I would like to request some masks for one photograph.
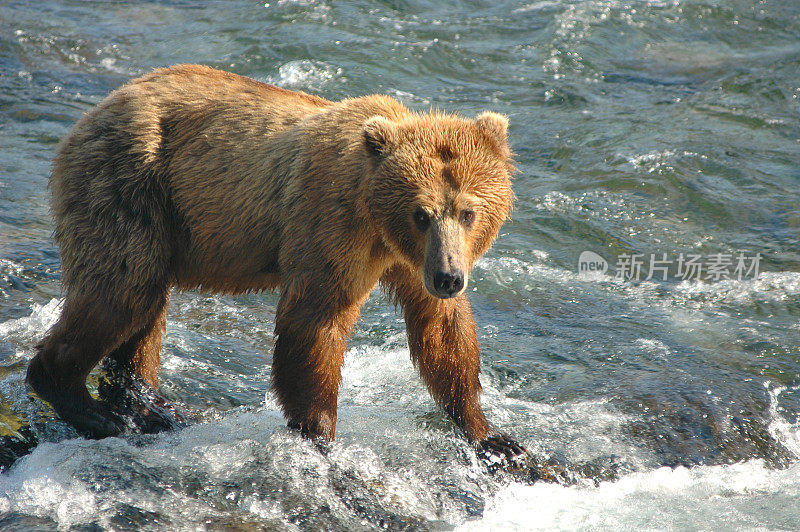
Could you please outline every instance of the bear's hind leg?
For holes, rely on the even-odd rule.
[[[162,338],[166,325],[168,298],[166,298],[156,316],[144,327],[109,353],[102,362],[106,375],[100,382],[99,393],[102,400],[116,413],[131,418],[135,426],[143,432],[152,433],[178,428],[183,425],[186,417],[157,392],[161,345]]]
[[[151,320],[140,330],[108,354],[106,360],[121,370],[129,372],[139,377],[155,389],[158,385],[158,372],[160,364],[160,355],[162,340],[166,327],[168,300],[167,297],[155,313],[155,318]]]
[[[51,404],[61,419],[73,425],[78,432],[89,437],[100,438],[119,434],[123,428],[122,422],[103,405],[91,397],[85,385],[86,377],[99,360],[115,346],[125,334],[125,323],[97,305],[83,305],[68,300],[61,317],[49,334],[37,347],[37,353],[29,364],[26,380],[36,393]]]
[[[101,279],[92,284],[99,287],[96,294],[88,295],[87,292],[68,288],[64,309],[59,320],[46,337],[37,347],[37,353],[28,366],[27,381],[37,394],[50,403],[61,418],[75,427],[78,432],[89,437],[99,438],[119,434],[124,428],[122,421],[103,404],[92,398],[86,388],[86,377],[103,357],[133,337],[135,333],[157,322],[157,318],[165,309],[168,290],[161,284],[139,285],[137,290],[122,293],[136,293],[136,299],[120,297],[109,298],[98,294],[120,294],[105,287]]]

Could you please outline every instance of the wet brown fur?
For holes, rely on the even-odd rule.
[[[234,294],[280,287],[272,383],[290,423],[315,436],[335,437],[337,395],[347,338],[370,291],[380,280],[404,311],[412,356],[433,396],[474,442],[487,437],[488,427],[480,406],[479,351],[471,309],[463,292],[450,300],[433,298],[423,283],[426,237],[413,223],[414,208],[423,207],[439,220],[452,220],[469,207],[476,213],[471,227],[454,226],[462,256],[450,258],[468,269],[491,244],[511,208],[510,159],[504,117],[488,112],[473,120],[441,113],[413,113],[391,97],[376,95],[333,102],[202,66],[181,65],[153,72],[118,89],[79,121],[58,149],[51,180],[56,241],[61,249],[65,301],[61,318],[40,345],[27,380],[67,420],[95,435],[106,433],[84,409],[102,418],[102,408],[86,393],[85,378],[103,356],[112,356],[155,386],[170,288],[200,289]]]

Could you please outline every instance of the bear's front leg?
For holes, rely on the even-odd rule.
[[[469,302],[464,295],[449,299],[438,299],[428,293],[420,281],[409,272],[396,266],[381,279],[403,308],[412,359],[419,370],[433,398],[446,411],[488,462],[504,461],[510,464],[522,460],[526,454],[525,449],[508,436],[492,431],[485,418],[480,402],[481,386],[479,380],[480,360],[474,320]]]
[[[272,366],[272,384],[290,427],[298,429],[308,437],[322,437],[328,440],[335,439],[338,391],[341,379],[341,369],[347,338],[358,315],[359,304],[342,304],[342,298],[335,294],[321,293],[313,289],[298,290],[294,287],[286,287],[278,305],[276,320],[276,333],[277,337]],[[303,286],[320,287],[315,283],[303,283]]]

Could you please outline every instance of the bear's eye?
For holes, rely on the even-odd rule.
[[[414,213],[413,220],[417,228],[422,232],[426,231],[430,223],[430,219],[428,214],[422,209],[418,208]]]
[[[469,208],[468,210],[464,210],[461,214],[461,223],[467,226],[471,226],[475,219],[475,212]]]

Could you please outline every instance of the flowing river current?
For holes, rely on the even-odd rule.
[[[398,529],[419,530],[641,530],[800,529],[800,2],[794,0],[310,1],[48,1],[0,1],[0,438],[4,470],[0,475],[0,530],[341,530]],[[173,294],[162,357],[161,392],[192,417],[184,430],[91,441],[81,438],[25,387],[24,374],[35,344],[58,317],[61,301],[60,264],[53,241],[47,180],[56,145],[83,113],[121,84],[156,67],[177,63],[201,63],[333,99],[375,93],[389,94],[416,110],[437,108],[473,116],[486,109],[507,114],[517,164],[515,209],[494,247],[473,270],[469,291],[482,348],[483,401],[489,420],[524,443],[538,461],[557,471],[555,483],[488,471],[432,401],[411,364],[402,318],[379,289],[372,295],[352,336],[343,371],[337,440],[324,452],[286,428],[269,384],[277,292],[226,297],[197,292]]]

